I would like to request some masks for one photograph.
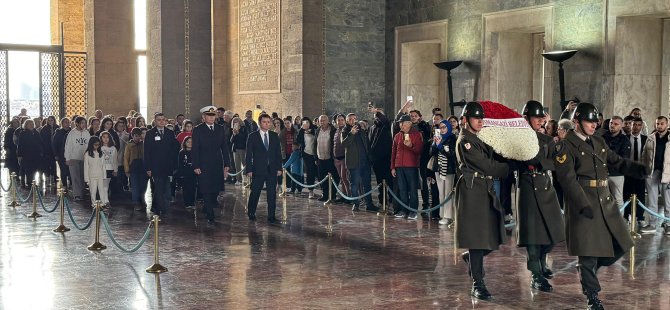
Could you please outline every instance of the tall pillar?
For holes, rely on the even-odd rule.
[[[134,46],[134,0],[117,0],[113,1],[97,0],[84,0],[84,11],[86,30],[85,40],[86,44],[85,49],[87,53],[88,106],[87,110],[89,114],[98,109],[102,110],[104,114],[126,115],[129,110],[138,108],[138,79],[137,56]]]
[[[180,113],[184,113],[191,119],[199,117],[199,108],[212,103],[211,10],[211,1],[188,0],[148,0],[148,44],[147,53],[149,69],[148,74],[148,87],[149,115],[161,110],[169,119]]]
[[[56,45],[60,45],[61,35],[61,23],[63,24],[64,36],[64,51],[72,51],[81,52],[85,51],[85,34],[84,30],[85,26],[84,17],[84,0],[51,0],[51,44]]]

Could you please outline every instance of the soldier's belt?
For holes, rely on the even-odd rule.
[[[526,175],[530,175],[532,176],[539,175],[548,175],[548,172],[546,171],[525,171],[520,174]]]
[[[598,188],[601,187],[608,187],[608,181],[606,180],[578,180],[579,184],[584,187]]]
[[[477,172],[474,172],[472,175],[477,178],[483,179],[487,179],[491,180],[494,178],[491,176],[486,176],[481,173]]]

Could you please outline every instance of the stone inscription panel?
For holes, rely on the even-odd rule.
[[[239,93],[280,93],[281,60],[280,49],[280,13],[281,9],[280,0],[239,0],[239,62]]]

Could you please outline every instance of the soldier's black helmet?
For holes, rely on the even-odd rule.
[[[526,117],[544,117],[545,115],[543,106],[540,102],[532,100],[529,100],[524,106],[522,111],[523,111],[522,115]]]
[[[473,102],[475,101],[466,103],[464,107],[462,112],[462,116],[467,117],[482,118],[486,117],[484,115],[484,110],[482,106],[479,102]]]
[[[585,121],[598,122],[599,120],[598,115],[599,111],[594,105],[590,103],[583,102],[578,104],[574,111],[572,115],[572,119],[575,119],[579,121]]]

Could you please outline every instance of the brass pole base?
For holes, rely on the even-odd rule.
[[[25,216],[29,217],[27,218],[31,218],[35,219],[43,216],[41,215],[40,214],[36,212],[33,212]]]
[[[631,230],[630,234],[632,239],[633,239],[637,240],[642,238],[643,237],[639,234],[635,232],[632,232]]]
[[[11,207],[19,207],[22,205],[16,201],[12,201],[9,205]]]
[[[285,225],[289,223],[288,222],[287,219],[282,219],[280,222],[280,223]]]
[[[279,197],[286,197],[286,193],[282,192],[283,193],[278,194]]]
[[[62,232],[60,233],[66,232],[71,230],[67,227],[61,224],[61,225],[57,227],[57,228],[52,231],[55,232]]]
[[[163,266],[158,263],[156,263],[151,266],[147,268],[146,267],[146,272],[151,273],[160,273],[167,272],[168,270],[167,268]]]
[[[329,200],[323,203],[324,208],[325,207],[329,206],[333,204],[333,201],[331,200]]]
[[[89,250],[94,251],[100,251],[106,249],[107,247],[99,242],[95,242],[86,248]]]

